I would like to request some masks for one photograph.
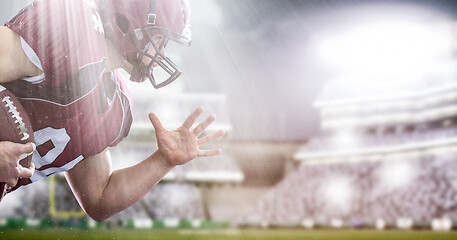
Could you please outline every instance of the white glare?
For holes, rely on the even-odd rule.
[[[406,161],[391,160],[393,161],[387,161],[381,169],[380,174],[381,182],[388,188],[397,188],[406,186],[414,180],[415,174],[414,168]]]
[[[452,42],[450,24],[439,23],[431,24],[427,24],[409,21],[385,21],[369,23],[356,27],[348,31],[332,36],[328,37],[321,42],[319,49],[324,61],[330,66],[350,77],[347,80],[357,81],[357,83],[374,82],[370,80],[376,80],[384,82],[411,81],[417,80],[426,74],[434,67],[436,62],[448,57],[452,49]]]
[[[336,149],[352,149],[357,146],[358,142],[358,138],[353,131],[346,130],[342,130],[333,135],[332,140],[332,147]]]
[[[329,180],[325,186],[323,194],[324,194],[324,198],[328,205],[331,207],[344,209],[351,205],[352,191],[350,183],[348,179],[341,177],[336,177]]]

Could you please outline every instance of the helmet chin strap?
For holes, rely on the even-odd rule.
[[[149,42],[144,48],[144,49],[137,54],[137,56],[130,56],[126,57],[127,61],[131,63],[133,67],[131,73],[130,72],[131,75],[130,80],[134,82],[142,82],[149,76],[151,72],[150,68],[152,64],[152,61],[149,67],[142,62],[142,60],[145,56],[144,52],[147,52],[150,46]]]
[[[134,82],[143,82],[150,73],[152,71],[143,64],[137,61],[133,62],[130,60],[129,61],[133,66],[132,71],[130,74],[130,80]]]

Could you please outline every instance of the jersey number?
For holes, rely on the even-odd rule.
[[[37,150],[33,157],[33,161],[37,169],[41,168],[42,166],[50,164],[57,159],[57,158],[64,150],[71,138],[68,134],[65,128],[55,129],[51,127],[48,127],[34,132],[34,139],[37,146]]]
[[[61,172],[67,171],[75,166],[75,165],[85,158],[81,155],[70,161],[64,161],[66,165],[58,166],[53,166],[53,163],[64,151],[71,139],[67,132],[65,128],[59,129],[55,129],[51,127],[48,127],[34,132],[34,139],[37,146],[37,150],[33,154],[32,161],[34,162],[36,170],[34,174],[30,179],[33,182],[40,180],[55,174]],[[46,169],[38,170],[42,167],[48,165]]]

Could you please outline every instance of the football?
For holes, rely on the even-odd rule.
[[[17,98],[7,89],[0,85],[0,124],[1,128],[0,135],[0,141],[9,141],[19,143],[26,143],[34,141],[32,126],[28,116],[25,110]],[[30,155],[20,161],[20,164],[25,167],[29,167],[31,163],[32,155]]]

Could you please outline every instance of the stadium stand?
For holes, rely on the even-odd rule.
[[[280,183],[246,214],[240,220],[241,225],[259,225],[263,222],[277,226],[291,225],[296,226],[300,225],[304,219],[313,219],[316,224],[330,226],[330,219],[342,219],[346,226],[365,225],[374,225],[376,219],[384,219],[389,225],[393,225],[399,218],[411,218],[416,226],[429,226],[432,219],[445,217],[453,219],[457,219],[457,175],[455,171],[457,164],[457,153],[441,155],[432,155],[409,159],[387,159],[349,163],[347,162],[326,164],[308,165],[304,164]]]
[[[153,188],[142,200],[112,218],[108,221],[117,221],[121,220],[125,221],[131,219],[179,219],[177,220],[185,219],[189,220],[200,219],[204,219],[204,217],[199,192],[195,185],[188,183],[162,183]]]
[[[356,87],[336,82],[329,82],[321,97],[315,105],[321,111],[322,121],[322,136],[311,139],[296,152],[295,157],[300,163],[299,167],[288,175],[238,219],[238,224],[242,226],[274,227],[328,227],[339,228],[343,227],[412,228],[412,227],[437,229],[436,224],[442,224],[441,228],[448,228],[457,221],[457,133],[457,86],[454,79],[438,81],[425,80],[421,82],[415,82],[386,91],[375,86]]]

